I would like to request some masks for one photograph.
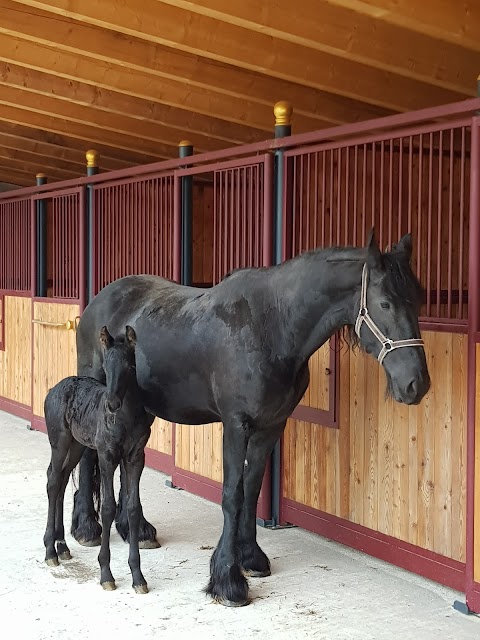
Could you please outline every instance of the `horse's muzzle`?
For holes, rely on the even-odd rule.
[[[121,408],[122,404],[121,400],[118,396],[114,394],[111,394],[107,396],[106,404],[107,410],[111,413],[115,413]]]

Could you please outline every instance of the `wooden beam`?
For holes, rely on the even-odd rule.
[[[273,4],[266,3],[259,12],[258,0],[243,0],[239,2],[226,2],[222,0],[162,0],[164,3],[247,29],[263,33],[272,37],[392,72],[402,76],[470,95],[480,68],[480,57],[462,46],[451,44],[421,33],[416,33],[395,24],[383,23],[368,15],[357,13],[354,9],[333,5],[328,0],[302,0],[301,11],[294,11],[290,0],[278,0]]]
[[[0,163],[4,165],[8,166],[10,160],[19,162],[36,173],[41,172],[45,173],[52,172],[60,172],[67,177],[75,178],[84,176],[86,172],[84,168],[79,165],[74,168],[63,160],[50,157],[46,157],[31,153],[22,149],[13,149],[2,144],[2,134],[0,134]]]
[[[279,78],[398,111],[403,111],[461,100],[465,98],[464,94],[404,78],[387,71],[377,69],[329,54],[307,49],[294,43],[276,41],[270,36],[218,21],[207,16],[196,14],[153,0],[138,0],[133,4],[111,2],[73,3],[69,0],[25,0],[22,4],[51,12],[135,37],[252,71],[260,72]]]
[[[92,121],[96,121],[98,109],[113,115],[112,123],[118,114],[151,123],[152,131],[157,124],[167,125],[175,139],[175,145],[183,138],[193,139],[195,135],[200,142],[206,136],[218,141],[219,148],[237,144],[262,141],[267,137],[264,132],[247,126],[223,121],[213,118],[149,101],[107,89],[101,89],[91,84],[85,84],[75,80],[67,81],[56,74],[29,69],[7,62],[0,62],[0,85],[23,88],[33,92],[66,100],[71,103],[89,107]]]
[[[103,129],[101,125],[87,124],[66,117],[51,110],[43,111],[26,104],[27,92],[17,92],[16,102],[5,101],[1,99],[8,92],[6,87],[0,95],[0,119],[16,124],[26,125],[35,129],[41,129],[56,134],[67,135],[71,138],[76,138],[82,141],[82,148],[97,148],[100,152],[100,147],[108,146],[135,154],[140,154],[150,162],[155,162],[161,159],[177,157],[176,150],[173,146],[169,147],[149,140],[141,140],[135,136],[134,132],[126,134],[108,129]],[[68,103],[65,103],[66,109],[68,112]]]
[[[163,158],[161,155],[154,158],[150,155],[139,154],[130,150],[126,151],[115,147],[104,145],[93,137],[91,138],[79,136],[75,137],[52,132],[42,127],[34,128],[27,123],[23,124],[18,118],[19,112],[15,121],[2,120],[2,112],[0,112],[0,131],[20,138],[49,145],[67,151],[79,152],[85,165],[85,154],[88,149],[95,148],[100,152],[100,170],[118,169],[151,162]]]
[[[475,0],[468,2],[460,2],[456,0],[424,0],[420,1],[412,0],[330,0],[334,4],[350,8],[389,23],[402,26],[419,33],[424,33],[437,38],[469,48],[475,51],[480,51],[480,4]]]
[[[31,163],[21,159],[13,157],[7,150],[0,149],[0,165],[7,169],[12,169],[16,171],[23,171],[29,175],[33,175],[33,185],[35,182],[35,177],[37,173],[41,172],[46,174],[53,179],[58,180],[79,177],[81,176],[77,172],[77,174],[57,168],[51,167],[47,168],[35,162]]]
[[[35,9],[35,21],[31,19],[31,11],[10,0],[3,0],[0,33],[12,36],[13,40],[0,38],[0,58],[33,68],[52,70],[62,77],[79,80],[145,98],[234,122],[243,123],[268,131],[273,128],[272,105],[279,99],[294,99],[295,107],[294,130],[298,132],[315,130],[322,126],[315,121],[325,120],[333,124],[359,121],[388,115],[392,111],[334,95],[260,73],[254,73],[219,63],[212,64],[207,60],[113,32],[66,18],[58,19],[55,15]],[[38,46],[32,48],[26,43],[27,39]]]
[[[4,182],[21,186],[34,186],[36,182],[35,175],[27,171],[23,171],[14,169],[0,165],[0,182]]]

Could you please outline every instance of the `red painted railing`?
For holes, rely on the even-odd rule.
[[[31,257],[30,253],[31,231],[30,198],[26,197],[20,198],[12,198],[0,200],[0,289],[18,292],[28,292],[31,288]]]

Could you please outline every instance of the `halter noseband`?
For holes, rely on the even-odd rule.
[[[367,306],[367,294],[368,274],[367,265],[364,263],[362,274],[362,280],[360,306],[355,326],[355,331],[359,338],[362,325],[364,322],[381,344],[382,348],[377,359],[381,365],[385,357],[388,353],[395,349],[405,347],[424,347],[424,343],[422,339],[409,339],[393,341],[385,336],[380,330],[369,314]]]

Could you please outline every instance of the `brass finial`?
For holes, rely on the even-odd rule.
[[[36,176],[37,179],[42,179],[47,177],[45,173],[37,173]]]
[[[275,126],[286,125],[291,125],[291,118],[293,111],[291,103],[287,101],[278,101],[274,106]]]
[[[88,150],[86,153],[87,167],[98,167],[99,153],[95,150]]]
[[[183,140],[179,142],[178,146],[181,147],[186,147],[193,146],[191,142],[188,140]]]

